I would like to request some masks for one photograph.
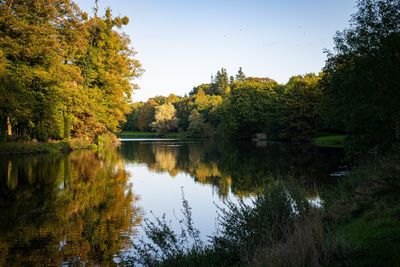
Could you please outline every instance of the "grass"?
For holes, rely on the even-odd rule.
[[[0,155],[32,154],[53,153],[67,152],[69,151],[85,149],[96,150],[104,148],[102,147],[113,146],[118,145],[119,142],[116,136],[112,134],[104,134],[99,136],[98,135],[96,142],[93,142],[89,140],[81,139],[74,139],[55,141],[42,142],[32,141],[0,142]]]
[[[343,252],[333,256],[330,266],[400,266],[400,197],[398,193],[400,189],[400,162],[397,156],[373,160],[362,163],[344,180],[340,183],[339,188],[332,192],[327,194],[327,213],[332,221],[330,225],[333,229],[330,234],[332,239],[339,240],[347,247]]]
[[[321,133],[314,138],[314,144],[321,147],[339,148],[343,148],[347,137],[347,135],[341,135],[325,133]]]
[[[187,133],[182,132],[178,133],[167,133],[162,135],[154,132],[143,132],[125,131],[121,131],[119,135],[120,138],[169,138],[184,139],[188,139],[190,138]]]
[[[68,149],[68,143],[63,141],[58,142],[8,142],[0,143],[0,155],[4,155],[25,154],[30,154],[51,153],[55,153],[69,150]]]
[[[153,132],[143,132],[125,131],[121,131],[119,135],[120,138],[154,138],[158,137],[158,134]]]

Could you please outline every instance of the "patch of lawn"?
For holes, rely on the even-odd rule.
[[[170,138],[185,139],[189,138],[187,133],[183,132],[175,133],[167,133],[162,135],[154,132],[141,132],[125,131],[121,131],[119,135],[120,138]]]
[[[344,146],[345,141],[347,137],[347,135],[321,135],[323,136],[319,136],[314,139],[314,144],[321,147],[322,147],[343,148]]]
[[[153,132],[141,132],[127,131],[123,131],[119,133],[119,137],[122,138],[151,138],[158,137],[158,134]]]
[[[352,220],[348,223],[340,226],[338,230],[338,234],[342,239],[346,240],[352,249],[348,253],[345,257],[335,262],[334,266],[399,266],[400,262],[400,223],[397,217],[380,217],[372,219],[367,216],[362,216]]]

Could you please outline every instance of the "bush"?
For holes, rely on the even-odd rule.
[[[135,256],[124,260],[130,263],[140,263],[146,266],[263,266],[320,266],[325,258],[325,251],[322,222],[318,211],[311,207],[298,187],[279,182],[269,187],[261,196],[254,199],[250,205],[240,201],[237,205],[229,201],[225,203],[225,207],[219,209],[219,225],[217,233],[213,236],[208,244],[204,244],[199,237],[199,231],[194,228],[189,204],[183,196],[183,211],[184,219],[180,220],[181,233],[175,233],[167,222],[164,214],[161,218],[155,217],[155,221],[145,220],[144,226],[145,232],[150,242],[140,240],[139,245],[134,245],[135,251]]]

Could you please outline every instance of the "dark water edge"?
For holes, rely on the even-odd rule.
[[[135,191],[135,178],[127,171],[130,167],[141,166],[145,172],[140,176],[164,174],[163,182],[170,183],[179,174],[184,174],[183,179],[190,179],[195,182],[194,186],[200,188],[212,188],[218,198],[223,199],[232,195],[244,198],[260,193],[267,184],[276,179],[295,179],[303,184],[309,198],[315,198],[322,188],[331,186],[335,180],[327,174],[336,170],[340,164],[342,156],[340,150],[324,149],[305,145],[269,143],[259,148],[252,143],[221,144],[202,142],[161,140],[157,141],[124,142],[119,149],[106,149],[97,152],[87,151],[77,151],[67,154],[47,154],[0,157],[0,265],[9,266],[77,264],[81,263],[90,264],[115,265],[115,255],[122,251],[129,250],[132,237],[138,234],[138,226],[142,221],[147,209],[144,201],[140,202],[140,195],[146,196],[145,192]],[[149,179],[141,179],[149,189],[153,188],[154,192],[161,189]],[[178,200],[182,197],[177,195]]]

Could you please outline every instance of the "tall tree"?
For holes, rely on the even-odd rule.
[[[240,67],[237,74],[236,75],[236,80],[241,81],[245,80],[246,78],[246,77],[242,69],[242,67]]]
[[[227,72],[225,68],[220,69],[222,70],[217,71],[217,72],[213,80],[211,91],[212,94],[221,95],[221,96],[228,95],[230,92],[229,80]]]
[[[94,139],[99,135],[106,132],[116,132],[120,122],[124,121],[125,115],[129,110],[131,91],[135,88],[130,79],[137,77],[141,71],[139,62],[132,57],[136,54],[130,47],[129,38],[116,29],[128,23],[127,17],[112,18],[110,9],[107,9],[104,17],[100,18],[96,15],[88,20],[88,15],[80,10],[72,0],[2,0],[0,4],[0,50],[3,69],[0,78],[0,129],[8,135],[25,136],[42,140],[75,137]]]
[[[137,53],[130,48],[130,38],[115,29],[128,24],[129,20],[127,17],[118,17],[112,18],[111,11],[108,7],[104,17],[100,18],[96,16],[87,22],[89,47],[86,54],[78,63],[82,70],[85,81],[85,86],[91,93],[97,104],[96,114],[89,114],[95,117],[97,131],[92,134],[97,135],[104,131],[117,132],[119,124],[125,120],[125,114],[129,112],[132,89],[137,87],[131,83],[132,79],[139,76],[141,72],[140,63],[132,57]]]
[[[72,60],[81,48],[79,35],[81,28],[82,14],[77,6],[72,1],[64,0],[56,0],[51,2],[43,0],[32,1],[7,0],[0,2],[0,46],[8,63],[1,81],[0,90],[1,97],[0,110],[1,121],[7,121],[8,134],[11,134],[10,126],[18,131],[18,134],[28,134],[41,139],[48,139],[46,137],[63,138],[63,112],[64,108],[63,103],[64,92],[70,84],[80,80],[79,69],[74,65]]]
[[[319,86],[320,76],[313,74],[307,74],[303,76],[298,75],[290,78],[288,82],[284,87],[283,93],[280,97],[277,113],[279,119],[278,138],[282,140],[293,140],[297,141],[304,140],[308,140],[312,138],[316,131],[320,129],[322,124],[319,110],[321,98],[321,91]]]
[[[336,34],[335,39],[335,53],[329,53],[327,63],[324,69],[325,74],[322,83],[323,89],[326,96],[326,113],[329,123],[338,125],[343,124],[351,136],[351,140],[356,144],[370,145],[384,144],[388,145],[400,141],[400,45],[400,0],[359,0],[357,5],[358,10],[352,17],[350,28]]]

